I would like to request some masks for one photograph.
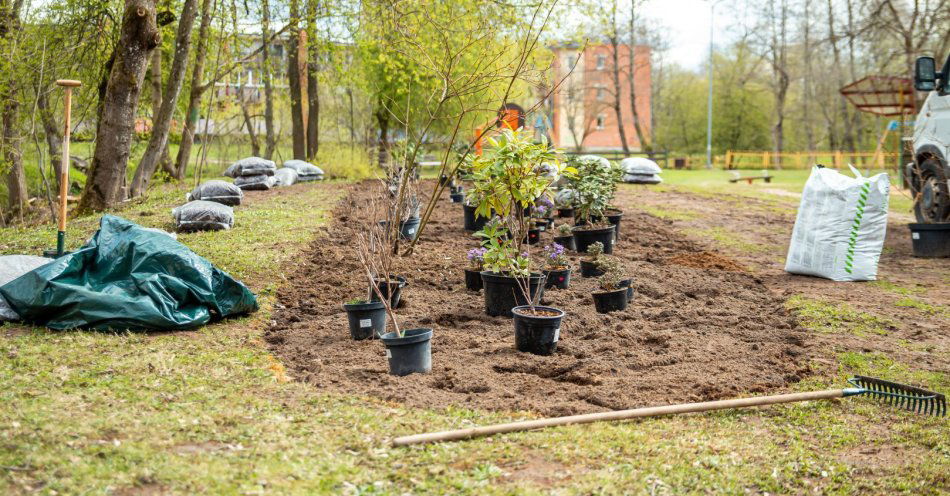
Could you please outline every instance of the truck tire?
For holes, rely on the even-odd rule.
[[[950,222],[950,191],[948,191],[947,175],[943,166],[937,158],[930,157],[919,165],[919,176],[911,179],[912,189],[915,195],[914,209],[915,217],[919,223],[933,223]]]

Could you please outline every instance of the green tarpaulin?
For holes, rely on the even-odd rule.
[[[246,286],[215,267],[211,263],[165,233],[144,228],[123,218],[107,215],[101,218],[100,228],[89,242],[77,251],[59,258],[0,287],[0,292],[23,320],[55,329],[83,328],[105,330],[176,330],[193,328],[224,317],[257,311],[256,298]]]

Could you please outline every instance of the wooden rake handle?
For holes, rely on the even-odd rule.
[[[62,149],[61,165],[59,173],[60,177],[59,183],[59,212],[58,231],[65,232],[66,226],[67,204],[67,199],[69,184],[69,170],[70,158],[69,151],[71,127],[71,105],[72,89],[81,86],[81,82],[76,80],[70,80],[62,79],[56,81],[56,84],[65,88],[64,105],[64,127]]]
[[[398,446],[459,440],[511,432],[524,431],[556,426],[638,418],[701,412],[728,409],[837,398],[844,396],[844,390],[840,389],[756,397],[651,407],[531,420],[477,427],[405,436],[394,439],[393,446]]]

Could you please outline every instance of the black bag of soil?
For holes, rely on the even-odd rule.
[[[236,185],[226,181],[220,180],[209,180],[204,182],[185,196],[187,201],[199,200],[210,201],[220,203],[224,205],[235,206],[240,205],[243,195],[243,191]]]
[[[248,157],[235,162],[224,171],[223,175],[234,178],[242,176],[247,176],[262,175],[273,176],[276,171],[276,165],[273,161],[257,157]]]
[[[78,328],[102,330],[149,330],[166,331],[194,328],[222,318],[257,311],[256,297],[246,286],[222,271],[167,234],[144,228],[122,218],[106,215],[100,220],[100,229],[81,249],[56,259],[0,287],[0,293],[24,321],[60,330]]]
[[[277,187],[293,185],[298,179],[298,175],[297,171],[291,168],[283,167],[285,168],[278,169],[274,177],[276,180],[275,186]]]
[[[254,175],[252,176],[241,176],[235,179],[235,185],[236,185],[243,190],[268,190],[276,184],[277,180],[274,176],[262,175]]]
[[[298,174],[298,182],[304,182],[322,180],[324,176],[324,171],[318,167],[302,160],[292,159],[293,160],[288,160],[283,163],[283,168],[290,168],[296,170]]]
[[[195,200],[173,209],[172,214],[179,232],[187,232],[217,230],[224,230],[229,229],[233,226],[234,220],[233,208],[216,202],[200,200]]]

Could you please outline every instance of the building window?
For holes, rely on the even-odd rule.
[[[566,61],[566,67],[569,69],[573,68],[576,62],[577,58],[576,56],[572,55],[571,55],[567,57]]]
[[[596,99],[597,101],[601,101],[605,100],[606,90],[603,86],[597,86],[596,89]]]
[[[603,114],[599,114],[596,119],[596,128],[597,130],[601,130],[605,129],[605,117]]]
[[[596,69],[599,70],[604,70],[606,67],[607,56],[605,55],[597,55],[596,60]]]

